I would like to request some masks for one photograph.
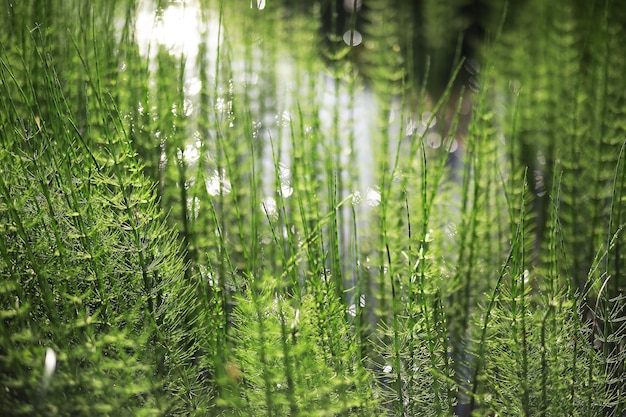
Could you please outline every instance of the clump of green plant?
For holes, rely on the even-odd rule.
[[[373,0],[342,19],[328,11],[344,8],[344,1],[291,5],[275,3],[214,1],[154,5],[155,27],[172,12],[197,9],[200,43],[195,58],[176,54],[163,43],[145,55],[134,25],[147,5],[133,1],[81,4],[77,2],[19,3],[2,18],[10,29],[0,37],[0,272],[4,278],[0,286],[0,411],[12,415],[362,415],[621,415],[624,410],[624,311],[622,266],[624,163],[624,59],[616,52],[625,35],[614,3],[588,5],[529,1],[509,12],[497,2],[480,2],[491,11],[474,23],[461,1],[386,4]],[[458,36],[475,25],[485,34],[477,61],[462,56],[468,41]],[[438,54],[438,28],[456,15],[455,33]],[[429,19],[425,33],[411,21]],[[355,31],[363,35],[363,44],[355,45]]]
[[[163,340],[170,314],[165,308],[169,284],[183,278],[183,263],[175,256],[179,245],[171,231],[164,227],[162,216],[156,209],[152,185],[145,180],[121,125],[108,126],[104,137],[95,139],[89,148],[79,131],[51,63],[44,60],[45,49],[38,49],[46,78],[40,90],[35,91],[29,79],[20,76],[28,67],[15,66],[4,53],[1,58],[2,88],[1,210],[2,234],[0,249],[2,256],[2,392],[0,401],[4,413],[14,415],[64,414],[87,415],[106,415],[113,412],[154,414],[167,408],[170,402],[163,397],[163,387],[159,382],[172,367]],[[115,112],[100,108],[102,116],[115,116]]]

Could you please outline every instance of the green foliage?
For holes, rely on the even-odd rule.
[[[616,2],[529,1],[502,5],[499,1],[349,2],[329,0],[306,3],[204,1],[183,3],[18,1],[1,17],[0,50],[0,415],[40,415],[443,416],[473,411],[474,415],[621,416],[626,408],[624,298],[625,104],[624,13]],[[185,12],[185,28],[198,26],[198,51],[160,39],[144,45],[139,27],[147,10],[154,35],[171,16]],[[356,30],[363,38],[362,45],[350,45],[343,34]]]
[[[359,355],[359,347],[354,341],[345,313],[337,299],[331,283],[319,281],[317,290],[303,297],[298,307],[294,308],[280,290],[280,283],[266,276],[261,282],[252,281],[252,287],[239,299],[234,318],[237,337],[233,361],[240,367],[241,375],[236,375],[245,403],[237,413],[244,415],[269,414],[286,415],[324,415],[348,413],[359,415],[373,415],[377,412],[373,399],[372,382]]]
[[[93,138],[91,147],[87,147],[51,67],[39,92],[17,74],[25,69],[13,65],[4,55],[1,59],[3,85],[3,130],[1,162],[2,273],[3,279],[2,302],[3,329],[2,350],[3,414],[21,415],[36,413],[49,414],[107,415],[115,410],[132,416],[138,413],[156,414],[165,409],[160,381],[171,366],[165,358],[168,353],[157,330],[160,325],[167,327],[170,313],[165,310],[167,288],[182,278],[183,264],[174,256],[179,247],[173,234],[165,228],[160,214],[156,209],[151,185],[143,177],[121,126],[110,126],[103,138]],[[56,369],[51,380],[41,372],[46,347],[56,353]],[[39,108],[40,99],[65,117],[50,118],[50,112]],[[115,116],[115,112],[102,109],[101,114]]]

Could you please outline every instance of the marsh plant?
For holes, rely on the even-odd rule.
[[[289,1],[209,0],[180,2],[119,0],[90,2],[49,0],[9,2],[2,7],[0,45],[0,415],[397,416],[441,416],[458,415],[623,416],[626,409],[624,366],[626,347],[624,227],[626,216],[626,60],[624,53],[626,13],[617,1],[446,1],[354,0]]]

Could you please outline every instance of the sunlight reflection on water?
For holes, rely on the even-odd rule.
[[[139,4],[136,26],[136,33],[141,55],[155,56],[159,45],[165,46],[171,54],[178,55],[183,54],[188,57],[194,57],[197,53],[197,47],[200,42],[198,27],[200,20],[198,14],[198,5],[193,2],[185,3],[181,2],[171,3],[163,8],[157,10],[150,0],[141,0]]]

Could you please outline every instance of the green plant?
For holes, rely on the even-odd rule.
[[[616,2],[530,1],[502,6],[499,2],[354,2],[342,16],[344,2],[327,0],[308,3],[211,0],[183,3],[129,1],[17,3],[1,19],[0,52],[0,412],[9,415],[359,415],[621,415],[624,411],[623,195],[624,191],[624,60],[618,52],[624,38],[623,15]],[[139,26],[147,16],[154,36],[167,21],[182,15],[186,29],[197,25],[199,44],[182,47],[164,39],[146,44]]]

